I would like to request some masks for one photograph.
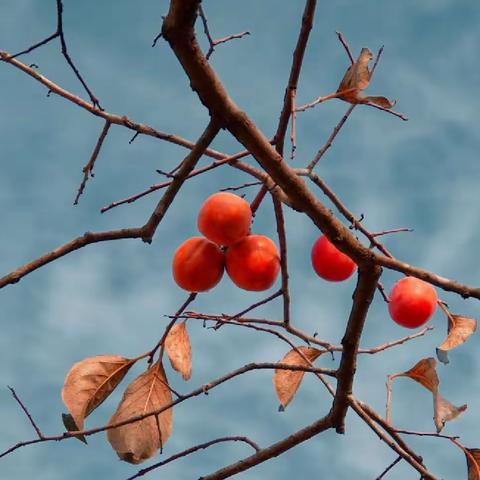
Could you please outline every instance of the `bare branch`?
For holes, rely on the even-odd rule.
[[[107,119],[98,139],[93,152],[89,160],[82,170],[84,175],[83,179],[78,189],[78,191],[74,201],[74,205],[77,205],[80,197],[84,190],[87,182],[89,178],[89,176],[94,177],[93,170],[97,158],[101,148],[110,128],[111,124]]]
[[[109,210],[123,204],[130,204],[143,197],[158,190],[169,186],[173,181],[167,181],[150,186],[148,189],[129,197],[112,203],[102,208],[100,212],[104,213]],[[243,151],[231,156],[220,156],[225,157],[220,160],[217,160],[206,166],[192,171],[187,178],[191,178],[226,164],[236,163],[236,161],[249,155],[249,151]]]
[[[227,478],[249,469],[255,466],[281,454],[299,444],[315,436],[331,427],[330,419],[328,415],[308,426],[294,433],[282,440],[266,448],[262,449],[256,453],[239,461],[221,469],[211,474],[201,477],[201,480],[219,480]]]
[[[162,461],[140,470],[132,476],[128,477],[128,480],[133,480],[161,467],[178,459],[194,453],[199,450],[208,448],[214,445],[225,442],[242,442],[251,446],[256,452],[260,451],[260,447],[254,442],[247,437],[243,436],[230,436],[226,437],[222,437],[196,445],[190,448],[173,455]]]
[[[133,121],[126,116],[118,115],[101,110],[95,105],[88,102],[59,86],[47,78],[40,74],[33,68],[11,57],[7,52],[0,50],[0,58],[19,69],[44,85],[50,91],[62,97],[95,115],[109,121],[110,123],[123,126],[138,133],[156,138],[184,147],[191,150],[195,144],[179,136],[157,130],[150,126]],[[211,149],[206,149],[205,155],[217,159],[224,159],[226,155]]]
[[[398,456],[391,464],[387,466],[383,472],[377,477],[376,476],[376,480],[380,480],[385,477],[386,474],[398,463],[402,460],[402,456]]]
[[[220,44],[228,42],[235,39],[240,39],[247,35],[251,35],[249,31],[245,31],[237,34],[234,34],[214,40],[211,35],[209,30],[208,23],[206,16],[201,5],[199,5],[198,11],[202,22],[205,34],[209,43],[209,49],[206,55],[207,61],[216,49],[214,48]]]
[[[374,266],[369,268],[361,266],[359,267],[357,284],[353,296],[353,303],[343,339],[342,344],[343,349],[337,376],[337,389],[332,408],[332,420],[338,433],[344,433],[344,420],[349,403],[349,398],[352,394],[353,381],[356,369],[356,362],[359,344],[369,307],[373,299],[377,283],[381,273],[381,268]]]
[[[34,420],[27,408],[18,396],[13,387],[8,386],[8,388],[16,401],[24,412],[33,427],[37,434],[39,439],[43,439],[44,437],[40,429]]]
[[[309,172],[315,167],[326,152],[332,145],[335,138],[347,120],[350,115],[353,111],[356,105],[351,105],[345,114],[340,121],[335,127],[332,133],[325,144],[321,147],[312,161],[308,165],[306,168]]]
[[[288,276],[287,253],[287,245],[285,229],[285,225],[281,201],[274,195],[272,195],[278,235],[279,240],[280,252],[281,277],[282,281],[283,311],[283,318],[285,325],[290,325],[290,295],[288,283],[289,275]]]
[[[342,33],[337,31],[336,34],[339,40],[343,46],[347,54],[352,65],[355,63],[354,57],[352,53],[348,44],[342,34]]]

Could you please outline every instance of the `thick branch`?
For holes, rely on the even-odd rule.
[[[338,371],[338,376],[337,389],[332,409],[332,417],[338,433],[344,433],[344,420],[349,404],[349,397],[351,396],[354,376],[356,371],[356,362],[359,346],[361,336],[369,308],[374,296],[378,280],[381,274],[381,270],[379,267],[367,268],[360,267],[358,274],[358,282],[353,297],[353,303],[346,329],[342,342],[343,351]]]
[[[169,12],[163,24],[163,36],[170,44],[190,79],[191,85],[205,105],[255,158],[282,189],[287,192],[294,208],[307,214],[314,222],[340,250],[351,256],[358,265],[368,263],[372,253],[360,244],[347,228],[309,191],[302,179],[297,177],[294,170],[289,167],[263,134],[256,127],[246,114],[240,110],[229,96],[218,78],[207,62],[195,38],[193,28],[199,3],[198,0],[172,0]]]
[[[305,441],[332,427],[329,415],[296,432],[284,439],[267,447],[252,455],[217,471],[209,475],[201,477],[199,480],[218,480],[227,478],[249,469],[255,466],[279,455]]]

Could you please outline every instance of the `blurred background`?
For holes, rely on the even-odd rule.
[[[379,1],[362,2],[339,0],[319,3],[297,93],[298,105],[335,91],[348,65],[348,59],[334,32],[342,31],[356,56],[362,47],[386,48],[368,92],[399,100],[395,108],[410,117],[408,123],[372,108],[357,107],[316,171],[371,231],[410,226],[415,232],[388,236],[383,242],[399,259],[478,287],[479,204],[478,63],[480,4],[473,0]],[[205,197],[224,187],[250,182],[250,178],[226,166],[187,182],[157,231],[151,246],[134,239],[91,245],[45,267],[0,291],[1,352],[0,373],[0,451],[21,440],[34,438],[34,431],[6,388],[13,385],[47,435],[62,432],[60,393],[64,376],[74,362],[102,352],[134,357],[151,348],[163,332],[167,319],[187,297],[171,279],[170,266],[173,251],[185,239],[196,234],[196,214]],[[104,122],[57,96],[12,66],[3,62],[0,66],[0,276],[86,232],[142,225],[151,213],[162,191],[101,215],[99,208],[163,180],[155,169],[170,170],[187,154],[186,149],[141,135],[130,145],[131,130],[112,126],[78,207],[72,205],[82,174]],[[150,48],[169,6],[166,0],[100,2],[64,0],[64,26],[70,54],[105,110],[195,141],[209,119],[168,45],[162,40]],[[218,47],[210,61],[235,101],[270,139],[276,127],[305,2],[206,0],[203,4],[214,39],[247,30],[251,35]],[[320,383],[307,374],[298,394],[283,414],[279,412],[269,370],[243,375],[202,397],[181,404],[174,412],[174,432],[163,451],[165,456],[222,435],[247,435],[264,447],[313,422],[328,410],[331,401]],[[243,479],[336,478],[374,479],[397,457],[353,413],[348,414],[346,436],[328,432],[238,476]],[[316,278],[310,265],[310,248],[320,233],[307,217],[288,210],[286,214],[293,323],[307,332],[337,344],[342,338],[356,278],[334,285]],[[0,478],[23,480],[125,479],[139,468],[119,461],[102,434],[90,437],[88,447],[75,440],[29,446],[0,460]],[[167,366],[167,374],[174,388],[185,393],[248,362],[279,361],[289,348],[273,336],[231,326],[214,331],[193,320],[188,322],[193,352],[193,377],[187,384]],[[420,358],[432,356],[446,334],[446,320],[439,310],[430,323],[435,329],[424,337],[374,356],[361,356],[353,393],[379,411],[384,412],[386,374],[410,369]],[[475,337],[450,355],[451,364],[438,367],[441,394],[457,405],[468,403],[469,409],[443,431],[458,436],[468,448],[479,447],[479,337]],[[4,0],[0,1],[0,49],[15,53],[52,34],[56,26],[55,1]],[[309,163],[349,106],[337,99],[298,115],[296,166]],[[392,421],[401,428],[434,431],[431,395],[414,381],[399,378],[393,388]],[[249,447],[234,443],[214,446],[150,474],[151,478],[195,479],[251,453]],[[444,439],[407,438],[434,474],[445,479],[467,478],[464,454]],[[61,55],[58,39],[20,59],[66,89],[88,98]],[[225,277],[218,287],[197,299],[190,309],[208,313],[235,313],[269,294],[240,291]],[[361,346],[369,347],[413,333],[393,324],[381,296],[376,297],[369,314]],[[277,238],[271,201],[267,197],[255,219],[253,231]],[[439,291],[453,312],[479,318],[479,302]],[[123,388],[119,388],[86,422],[87,428],[105,424],[117,405]],[[244,148],[223,131],[211,147],[232,154]],[[282,305],[279,299],[256,311],[255,316],[281,319]],[[419,478],[403,461],[387,475],[392,480]],[[388,291],[400,275],[386,270],[381,279]],[[336,364],[325,354],[317,365],[331,368]],[[142,372],[137,364],[122,385]],[[257,186],[244,191],[251,202]],[[196,26],[203,45],[207,47],[200,24]],[[318,199],[330,204],[317,189]]]

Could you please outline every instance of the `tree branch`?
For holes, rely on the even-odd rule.
[[[74,205],[77,205],[80,197],[83,193],[87,182],[90,176],[93,177],[93,169],[97,158],[101,148],[110,128],[111,124],[107,119],[98,139],[93,152],[89,160],[82,170],[84,175],[76,196],[74,201]]]
[[[208,448],[214,445],[225,442],[242,442],[251,446],[256,452],[260,451],[260,447],[254,442],[247,437],[243,436],[230,436],[226,437],[222,437],[196,445],[171,456],[164,460],[142,469],[132,476],[125,480],[133,480],[161,467],[178,459],[194,453],[199,450]]]
[[[374,296],[377,284],[381,274],[381,268],[374,266],[369,268],[363,267],[359,267],[357,284],[353,296],[353,303],[344,336],[341,342],[343,349],[337,376],[337,389],[332,408],[332,420],[338,433],[344,433],[344,420],[349,404],[349,398],[352,394],[353,381],[356,370],[356,360],[361,336],[369,308]]]
[[[95,115],[104,119],[112,124],[120,125],[137,132],[138,134],[142,134],[162,140],[190,149],[194,147],[194,143],[176,135],[157,130],[150,126],[133,121],[124,115],[120,115],[107,112],[88,102],[59,86],[44,76],[40,74],[33,68],[13,58],[6,52],[0,50],[0,58],[6,62],[21,70],[45,86],[50,91],[60,96]],[[220,152],[210,149],[206,149],[205,155],[217,159],[222,159],[227,156]]]

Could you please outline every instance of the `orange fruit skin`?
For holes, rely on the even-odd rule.
[[[225,256],[219,247],[214,243],[202,237],[193,237],[188,239],[178,247],[173,256],[172,269],[173,278],[179,287],[190,292],[201,292],[209,290],[215,286],[223,276]]]
[[[353,260],[335,247],[327,238],[328,237],[322,235],[317,240],[312,247],[311,256],[311,262],[315,272],[322,278],[328,281],[337,282],[343,281],[347,279],[353,274],[357,267]]]
[[[438,300],[436,290],[429,284],[417,278],[407,276],[398,281],[391,290],[389,297],[389,312],[392,319],[398,324],[407,328],[416,328],[421,326],[427,322],[433,314],[436,308]]]
[[[229,246],[243,238],[249,234],[252,217],[252,213],[249,204],[242,198],[229,192],[219,192],[209,196],[200,209],[198,217],[198,229],[205,237],[219,245]]]
[[[234,284],[243,289],[251,291],[261,291],[270,288],[274,283],[278,275],[280,268],[280,258],[279,253],[275,244],[270,238],[262,235],[248,235],[238,242],[229,247],[226,253],[226,268],[227,272]]]

